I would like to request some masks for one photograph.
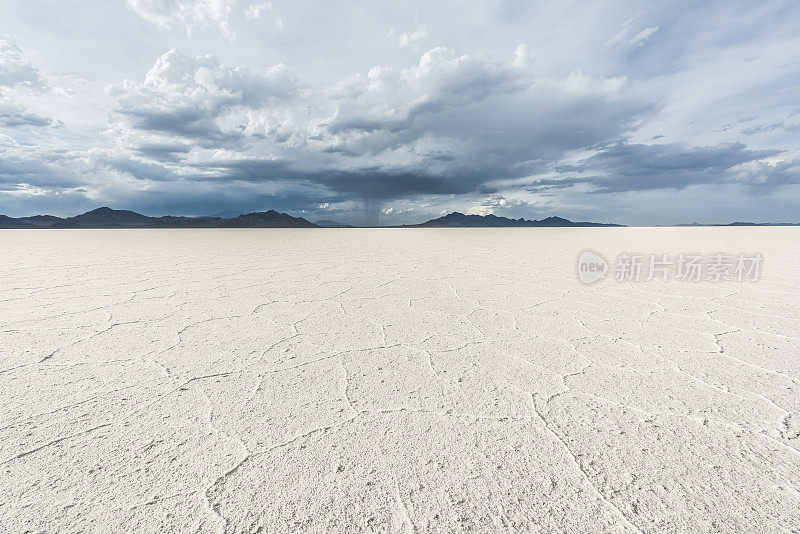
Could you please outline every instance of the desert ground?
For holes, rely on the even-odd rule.
[[[10,532],[334,532],[338,531],[713,532],[800,532],[800,228],[479,229],[0,230],[0,529]],[[758,252],[765,260],[757,282],[602,281],[588,286],[576,280],[576,256],[586,248],[612,259],[620,252],[667,253]]]

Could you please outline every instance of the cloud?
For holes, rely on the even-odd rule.
[[[231,32],[229,18],[231,13],[238,4],[238,0],[126,0],[127,4],[133,11],[146,20],[161,27],[168,29],[175,27],[183,28],[189,36],[198,29],[204,29],[211,25],[217,26],[224,36],[231,36]]]
[[[275,15],[274,14],[274,10],[272,2],[263,2],[256,4],[251,4],[245,9],[244,13],[247,20],[258,21],[262,19],[263,13],[267,12],[272,13],[272,19],[273,25],[276,30],[283,30],[287,27],[284,19]]]
[[[448,5],[414,3],[383,6],[344,4],[311,6],[262,0],[128,0],[129,9],[113,4],[92,7],[98,19],[76,21],[82,9],[62,7],[54,27],[32,17],[21,0],[12,0],[10,21],[32,56],[48,58],[36,66],[7,38],[0,45],[0,182],[0,211],[48,209],[63,198],[64,213],[95,202],[142,210],[194,213],[265,208],[311,210],[326,204],[340,214],[365,207],[400,222],[445,210],[487,209],[537,219],[543,211],[566,216],[594,208],[581,219],[613,220],[642,208],[634,199],[645,199],[654,212],[669,213],[688,196],[702,209],[701,194],[731,194],[730,199],[783,198],[784,213],[795,214],[800,202],[796,157],[790,154],[800,140],[795,118],[798,65],[793,55],[800,41],[791,27],[799,8],[788,2],[755,11],[739,1],[707,3],[691,11],[666,4],[652,4],[632,12],[624,2],[588,3],[566,13],[559,2],[463,3],[456,18]],[[282,32],[270,31],[278,13],[293,22]],[[141,31],[142,17],[169,31]],[[57,44],[48,37],[55,32],[66,37]],[[74,84],[68,76],[86,79]]]
[[[21,49],[7,39],[0,39],[0,126],[10,128],[25,126],[44,127],[52,124],[53,120],[30,111],[8,93],[20,93],[40,91],[47,87],[40,71],[25,58]]]
[[[741,134],[750,135],[780,131],[790,133],[800,132],[800,123],[792,123],[784,121],[779,121],[771,123],[755,125],[741,130]]]
[[[28,111],[25,107],[15,103],[8,98],[0,94],[0,126],[11,127],[26,126],[36,126],[40,127],[52,125],[53,121],[51,118],[44,117]]]
[[[130,145],[130,149],[143,158],[165,162],[178,163],[182,157],[191,152],[191,147],[187,144],[180,142],[159,141],[155,142],[150,142],[143,140],[142,142]]]
[[[659,26],[652,26],[644,29],[638,32],[634,35],[628,40],[628,45],[635,46],[643,44],[646,41],[654,34],[659,30]]]
[[[441,46],[423,53],[415,64],[400,70],[378,66],[318,90],[306,89],[282,64],[264,72],[224,65],[211,56],[188,57],[172,49],[157,60],[142,82],[126,82],[107,91],[118,99],[116,116],[106,134],[116,141],[116,149],[94,159],[109,169],[160,183],[178,180],[232,189],[263,183],[312,192],[313,205],[359,199],[377,213],[382,203],[405,199],[491,191],[495,182],[539,173],[552,161],[578,149],[617,140],[636,119],[651,112],[653,105],[645,96],[626,90],[624,77],[598,78],[574,71],[564,78],[535,77],[524,44],[505,60],[499,61],[461,55]]]
[[[375,223],[379,212],[392,216],[410,210],[389,210],[384,204],[402,200],[479,194],[471,209],[484,213],[520,209],[531,204],[508,194],[510,184],[525,183],[525,190],[538,194],[579,187],[596,194],[679,188],[722,181],[757,184],[786,182],[797,165],[786,163],[763,167],[760,162],[780,152],[751,150],[741,143],[699,147],[682,144],[637,144],[621,140],[632,127],[657,109],[657,103],[627,86],[625,77],[594,77],[575,70],[564,77],[536,76],[524,44],[505,60],[498,61],[461,55],[441,46],[425,52],[415,64],[400,70],[378,66],[321,89],[309,90],[282,64],[263,71],[225,65],[211,55],[191,57],[172,49],[158,58],[141,82],[126,81],[106,91],[119,102],[107,132],[115,147],[78,152],[10,145],[0,175],[6,177],[4,187],[20,198],[35,190],[140,203],[150,208],[179,201],[183,209],[197,213],[204,201],[229,210],[256,200],[295,206],[343,205],[354,200],[363,202]],[[21,122],[26,111],[11,107],[5,115]],[[29,125],[47,120],[31,115]],[[174,197],[160,203],[158,194]]]
[[[260,20],[262,12],[272,10],[272,2],[265,2],[257,4],[253,4],[247,7],[245,11],[245,15],[247,19],[254,20]]]
[[[413,31],[405,33],[396,34],[394,29],[390,30],[389,35],[394,38],[397,44],[401,47],[407,47],[415,50],[419,49],[422,45],[430,36],[430,34],[426,27],[418,25]]]
[[[800,153],[796,151],[781,153],[773,157],[744,162],[732,169],[733,181],[747,185],[759,194],[787,185],[800,184]]]
[[[223,128],[217,121],[225,115],[239,108],[255,109],[275,100],[290,98],[297,92],[297,78],[283,65],[277,65],[264,72],[226,66],[210,55],[191,58],[173,49],[162,55],[148,72],[143,83],[127,81],[120,86],[111,86],[107,92],[119,98],[118,112],[123,119],[118,128],[137,130],[177,136],[198,142],[202,147],[224,147],[241,138],[241,133],[234,128]]]
[[[717,146],[693,147],[678,143],[648,145],[619,142],[603,148],[575,164],[557,166],[554,171],[564,176],[564,180],[542,180],[533,184],[533,189],[557,188],[563,185],[590,184],[596,193],[616,193],[630,191],[680,189],[699,184],[710,184],[731,181],[744,165],[757,164],[782,152],[775,150],[751,150],[741,143],[722,144]]]
[[[333,133],[351,130],[375,130],[374,122],[384,123],[388,129],[407,127],[416,118],[423,115],[441,112],[447,108],[464,106],[477,103],[489,97],[520,91],[534,84],[531,76],[509,64],[477,60],[465,55],[456,55],[453,50],[443,47],[436,47],[422,54],[417,65],[404,69],[398,73],[389,68],[374,67],[366,77],[356,76],[342,82],[329,94],[338,97],[340,117],[335,117],[327,129]],[[358,126],[358,122],[365,123],[363,127]]]
[[[374,66],[366,75],[355,75],[314,95],[304,106],[312,111],[311,117],[292,113],[290,120],[279,120],[275,113],[251,116],[250,130],[274,135],[286,144],[357,159],[372,157],[407,166],[428,165],[430,170],[456,174],[472,171],[456,167],[474,167],[477,158],[502,159],[513,164],[521,162],[509,158],[510,152],[528,161],[550,151],[557,153],[585,142],[592,143],[612,139],[624,129],[629,120],[648,109],[648,104],[638,95],[620,96],[624,79],[593,78],[575,72],[565,79],[535,79],[521,46],[508,61],[489,61],[456,54],[450,49],[438,47],[422,54],[417,64],[401,70]]]
[[[43,87],[45,84],[38,69],[32,66],[24,56],[21,49],[7,39],[0,39],[0,87],[4,87],[9,88],[17,86],[34,87]]]
[[[67,149],[58,149],[39,145],[21,144],[10,136],[0,133],[0,181],[14,184],[24,182],[44,187],[57,186],[71,187],[81,183],[77,177],[71,177],[69,170],[80,158],[79,152]]]
[[[283,99],[235,99],[236,104],[247,109],[248,124],[229,154],[191,162],[183,175],[207,179],[265,182],[276,180],[316,186],[326,198],[343,194],[382,201],[426,195],[445,195],[477,191],[493,181],[523,176],[541,169],[543,162],[584,146],[616,140],[636,117],[651,110],[651,104],[637,94],[625,94],[623,79],[596,78],[574,72],[564,79],[534,79],[528,62],[520,62],[520,49],[506,61],[478,60],[441,47],[424,53],[416,65],[400,70],[378,67],[321,90]],[[132,117],[131,126],[143,132],[168,131],[200,143],[220,144],[209,132],[219,133],[220,106],[184,105],[192,99],[180,96],[181,107],[159,110],[157,123],[152,116],[127,106],[125,113]],[[204,135],[186,129],[201,124]]]
[[[632,34],[631,28],[634,22],[634,18],[625,22],[620,30],[607,44],[627,48],[641,46],[647,41],[659,30],[659,26],[650,26]]]

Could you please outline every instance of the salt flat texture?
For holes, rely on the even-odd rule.
[[[799,532],[800,523],[800,228],[632,228],[626,229],[136,230],[1,231],[0,267],[0,530],[66,532],[501,531],[556,532]],[[765,259],[763,279],[756,283],[605,282],[587,287],[575,280],[575,256],[586,247],[612,258],[620,251],[651,253],[761,252]]]

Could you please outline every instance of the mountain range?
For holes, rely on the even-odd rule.
[[[25,229],[48,228],[58,229],[103,228],[324,228],[353,228],[349,225],[331,220],[321,220],[314,223],[302,218],[271,210],[237,215],[237,211],[197,217],[173,216],[152,217],[126,210],[117,210],[106,207],[101,207],[73,217],[62,218],[50,215],[39,215],[15,218],[0,215],[0,229]],[[574,222],[564,218],[552,216],[539,220],[514,219],[492,215],[467,215],[457,211],[419,224],[400,226],[404,228],[453,228],[476,227],[622,227],[618,224],[587,222]],[[797,226],[799,223],[763,223],[735,222],[728,224],[704,225],[696,223],[674,226]]]
[[[415,225],[405,225],[412,227],[619,227],[623,225],[602,223],[584,222],[575,222],[559,217],[552,216],[541,220],[512,219],[491,214],[487,215],[468,215],[458,212],[453,212],[439,218]]]
[[[151,217],[127,210],[116,210],[106,207],[102,207],[83,214],[66,218],[44,215],[16,218],[0,215],[0,228],[58,228],[62,229],[97,228],[317,228],[317,225],[301,217],[295,217],[273,210],[251,213],[230,218],[209,216],[199,217],[165,216]]]
[[[61,218],[49,215],[40,215],[16,218],[0,215],[0,228],[32,229],[37,228],[69,229],[92,228],[305,228],[332,227],[347,228],[351,225],[329,220],[323,220],[313,223],[301,217],[295,217],[273,210],[223,217],[218,215],[195,217],[173,216],[152,217],[126,210],[117,210],[106,207],[102,207],[74,217]],[[404,225],[404,227],[506,227],[529,226],[551,227],[574,226],[619,226],[606,224],[583,222],[574,222],[558,217],[551,217],[538,221],[532,221],[494,216],[467,215],[456,212],[416,225]]]

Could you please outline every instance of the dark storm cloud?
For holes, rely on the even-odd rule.
[[[24,183],[39,187],[71,188],[80,186],[83,182],[81,176],[71,171],[71,167],[77,156],[67,151],[54,151],[30,149],[26,147],[18,148],[14,150],[3,150],[4,146],[0,145],[3,155],[0,159],[0,181],[15,185]]]
[[[751,150],[741,143],[737,143],[707,147],[691,147],[680,144],[649,145],[620,142],[604,148],[588,158],[574,165],[562,165],[555,168],[556,172],[565,175],[564,184],[584,183],[592,185],[595,193],[616,193],[620,192],[665,189],[680,189],[697,184],[709,184],[731,180],[731,176],[726,174],[741,165],[779,154],[779,150]],[[559,179],[547,182],[539,182],[540,186],[558,187]],[[591,176],[583,177],[584,173]]]
[[[324,201],[326,196],[299,188],[273,192],[265,192],[240,184],[228,184],[225,188],[214,182],[200,182],[192,185],[172,183],[165,188],[151,191],[134,191],[111,194],[109,202],[119,206],[127,206],[142,213],[154,215],[209,215],[219,212],[240,212],[245,213],[273,209],[298,213]]]
[[[203,148],[212,148],[233,147],[243,136],[237,132],[223,132],[214,120],[214,115],[207,110],[184,108],[166,111],[141,109],[117,111],[128,118],[130,126],[138,130],[169,134],[189,138]]]
[[[181,141],[164,137],[130,146],[140,158],[126,158],[119,154],[108,164],[134,176],[162,180],[179,175],[181,179],[229,184],[239,182],[295,184],[315,188],[329,199],[368,199],[380,202],[430,195],[449,195],[491,190],[494,182],[528,176],[545,170],[551,161],[572,150],[613,141],[636,119],[653,112],[655,105],[643,96],[619,94],[624,80],[594,78],[573,73],[565,80],[548,80],[536,85],[524,60],[524,46],[505,62],[491,62],[458,55],[441,47],[425,53],[417,64],[400,72],[373,68],[367,77],[356,76],[304,100],[276,102],[266,108],[248,110],[248,128],[221,129],[218,120],[232,99],[226,90],[219,97],[215,84],[195,87],[197,77],[161,73],[192,73],[195,63],[174,52],[161,58],[154,69],[160,73],[141,86],[129,87],[122,99],[126,123],[120,127],[137,138],[171,134]],[[234,152],[191,161],[183,159],[192,144],[204,148],[236,148]],[[191,93],[191,107],[184,98],[170,98],[133,105],[129,101],[153,92],[152,84],[163,95]],[[213,80],[227,78],[225,68],[206,58],[213,67],[202,75]],[[160,173],[156,167],[166,163],[175,168]],[[161,77],[178,80],[174,83],[156,83]],[[227,141],[241,138],[241,146],[234,146]],[[173,66],[176,57],[183,67]]]
[[[214,179],[222,184],[231,181],[258,182],[275,182],[296,183],[318,188],[327,201],[339,201],[349,198],[367,197],[382,200],[410,197],[425,194],[451,194],[471,191],[480,180],[480,176],[463,174],[444,176],[408,169],[392,170],[374,166],[344,170],[340,169],[301,170],[286,162],[255,160],[231,160],[206,163],[195,165],[198,172],[196,179],[210,180]]]
[[[181,160],[183,156],[191,151],[191,146],[187,144],[178,142],[165,142],[161,143],[141,143],[133,147],[133,151],[138,155],[142,157],[164,162],[177,163]]]

